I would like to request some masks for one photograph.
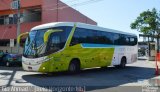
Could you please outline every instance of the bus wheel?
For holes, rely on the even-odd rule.
[[[70,62],[72,63],[69,64],[69,68],[68,69],[69,73],[78,73],[80,70],[80,65],[78,60],[74,60]]]
[[[126,58],[124,56],[121,60],[120,68],[125,68],[126,66]]]
[[[117,68],[120,68],[120,65],[113,65]]]
[[[104,70],[108,68],[107,66],[103,66],[103,67],[100,68],[103,69],[104,69]]]
[[[9,67],[10,67],[10,62],[6,62],[6,66]]]

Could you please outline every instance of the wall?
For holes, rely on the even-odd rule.
[[[59,17],[59,21],[63,21],[78,22],[87,23],[95,25],[96,25],[98,24],[86,16],[82,14],[78,11],[70,7],[65,6],[67,5],[62,2],[58,2],[61,4],[59,4],[59,8],[63,7],[67,7],[66,8],[62,9],[59,9],[58,15]]]
[[[42,0],[21,0],[21,7],[23,8],[27,7],[40,6],[42,4]],[[0,0],[0,11],[4,10],[2,11],[6,10],[10,10],[11,9],[10,5],[13,0]]]
[[[57,9],[56,11],[57,6],[56,3],[57,5],[57,0],[43,0],[42,3],[42,23],[44,23],[55,22],[57,19]],[[56,9],[54,10],[49,10],[51,9]]]
[[[87,23],[95,25],[97,25],[97,23],[92,20],[79,12],[63,3],[60,1],[57,2],[57,0],[43,0],[42,3],[42,23],[55,22],[78,22]],[[58,5],[56,4],[59,3]],[[61,8],[64,7],[66,8]],[[57,9],[58,7],[58,11]]]
[[[11,9],[11,2],[14,0],[0,0],[0,15],[4,15],[17,13],[16,12],[16,11]],[[42,4],[42,0],[21,0],[21,8],[24,9],[28,7],[30,7],[41,6]]]
[[[0,35],[0,39],[8,39],[8,38],[12,39],[16,39],[16,25],[14,24],[15,25],[12,24],[10,25],[0,25],[0,31],[1,31]],[[31,23],[22,23],[21,26],[21,33],[22,33],[30,31],[31,28],[37,25],[40,25],[42,23],[40,22],[33,22]]]

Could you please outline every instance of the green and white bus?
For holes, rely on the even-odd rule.
[[[21,34],[18,38],[18,43],[22,37],[27,37],[25,43],[22,60],[22,65],[24,70],[29,71],[35,71],[45,73],[57,72],[62,71],[76,72],[82,69],[98,67],[117,66],[124,68],[126,64],[131,63],[137,61],[137,36],[134,34],[124,32],[105,28],[100,27],[93,25],[81,23],[67,22],[57,22],[53,23],[50,23],[37,26],[33,28],[32,28],[30,32]]]

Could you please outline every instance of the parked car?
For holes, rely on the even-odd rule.
[[[1,61],[4,55],[4,54],[3,50],[0,50],[0,61]]]
[[[21,65],[22,61],[21,63],[22,59],[22,55],[18,54],[13,54],[5,53],[5,55],[3,57],[2,62],[8,67],[14,65]]]
[[[4,50],[0,50],[0,66],[3,65],[4,65],[3,58],[6,54],[2,51]]]

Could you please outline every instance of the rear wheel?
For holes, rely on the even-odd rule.
[[[119,68],[121,66],[119,65],[113,65],[117,68]]]
[[[121,60],[120,68],[125,68],[126,66],[126,58],[124,56]]]
[[[78,60],[75,60],[71,61],[71,63],[69,65],[68,69],[69,73],[78,73],[80,70],[80,65]]]

